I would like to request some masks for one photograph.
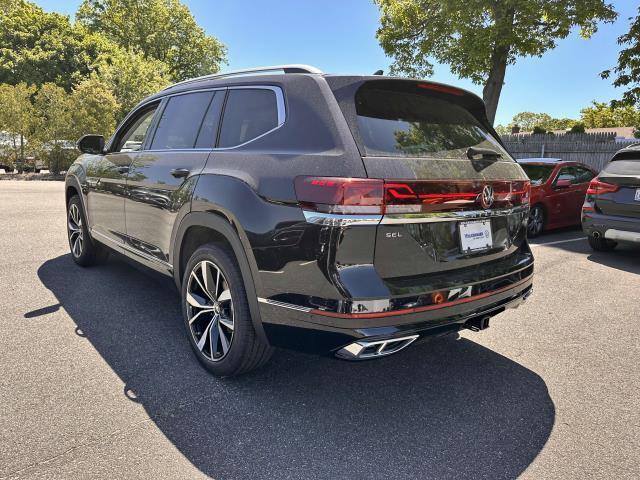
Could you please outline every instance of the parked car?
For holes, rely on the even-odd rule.
[[[108,143],[97,135],[85,135],[77,144],[82,153],[65,176],[69,242],[73,260],[84,267],[105,260],[110,248],[171,277],[181,292],[184,321],[189,341],[199,361],[213,373],[229,377],[265,364],[275,346],[355,360],[376,358],[398,352],[418,339],[468,328],[477,331],[487,327],[491,317],[520,304],[532,291],[533,257],[526,239],[530,184],[522,168],[508,155],[486,117],[483,101],[465,90],[432,82],[376,76],[326,75],[311,66],[274,67],[208,76],[178,83],[142,101],[124,120]]]
[[[588,190],[582,210],[582,224],[584,232],[588,235],[589,244],[595,251],[606,251],[611,250],[620,242],[640,243],[640,145],[633,145],[618,151],[607,165],[591,183]]]
[[[580,224],[582,206],[589,183],[598,173],[589,166],[578,162],[564,161],[558,158],[527,158],[517,160],[531,181],[530,215],[528,225],[528,235],[532,238],[537,236],[545,230],[550,230]]]

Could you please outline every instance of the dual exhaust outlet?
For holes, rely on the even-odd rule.
[[[365,360],[390,355],[397,353],[407,347],[419,338],[418,334],[408,336],[372,341],[359,340],[348,345],[336,352],[337,357],[348,360]],[[470,318],[462,327],[477,332],[489,328],[490,316]]]

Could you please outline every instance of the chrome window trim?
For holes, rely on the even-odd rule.
[[[395,214],[387,214],[382,217],[380,224],[398,224],[421,223],[428,223],[467,220],[490,218],[528,211],[529,205],[524,205],[508,209],[477,210],[471,211],[458,211],[438,213]]]
[[[336,214],[317,212],[313,211],[303,210],[304,217],[307,222],[312,224],[328,226],[339,226],[362,225],[379,225],[384,216],[380,215],[358,215]]]

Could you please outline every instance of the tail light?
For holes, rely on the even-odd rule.
[[[326,213],[353,214],[384,214],[384,209],[383,197],[384,185],[383,180],[352,178],[321,177],[295,177],[295,188],[297,199],[303,208]]]
[[[530,181],[480,181],[470,180],[398,181],[387,181],[372,179],[325,177],[297,177],[295,181],[296,196],[301,206],[306,209],[327,213],[353,214],[418,213],[443,212],[460,210],[497,209],[505,209],[529,204]],[[487,193],[483,201],[483,193]]]
[[[591,180],[590,184],[586,193],[588,195],[595,195],[595,196],[607,193],[611,193],[615,192],[619,190],[619,186],[617,185],[604,182],[600,181],[597,177]]]

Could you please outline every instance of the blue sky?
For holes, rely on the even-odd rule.
[[[206,31],[222,40],[229,48],[229,69],[287,63],[304,63],[314,65],[326,72],[337,73],[372,73],[378,69],[388,70],[391,59],[387,58],[375,38],[379,15],[372,0],[215,0],[183,0]],[[628,18],[634,16],[638,5],[636,1],[618,0],[612,1],[620,15],[614,24],[601,25],[599,31],[589,40],[582,40],[577,33],[559,42],[558,47],[541,58],[522,58],[508,69],[495,123],[508,123],[515,114],[522,111],[545,112],[553,116],[578,118],[581,108],[589,105],[592,100],[607,101],[621,96],[621,91],[613,88],[610,81],[600,79],[598,73],[615,65],[619,48],[616,41],[618,36],[628,30],[629,22]],[[481,95],[482,87],[452,75],[446,65],[438,65],[432,79],[461,86]],[[73,15],[81,0],[36,0],[44,9]]]

